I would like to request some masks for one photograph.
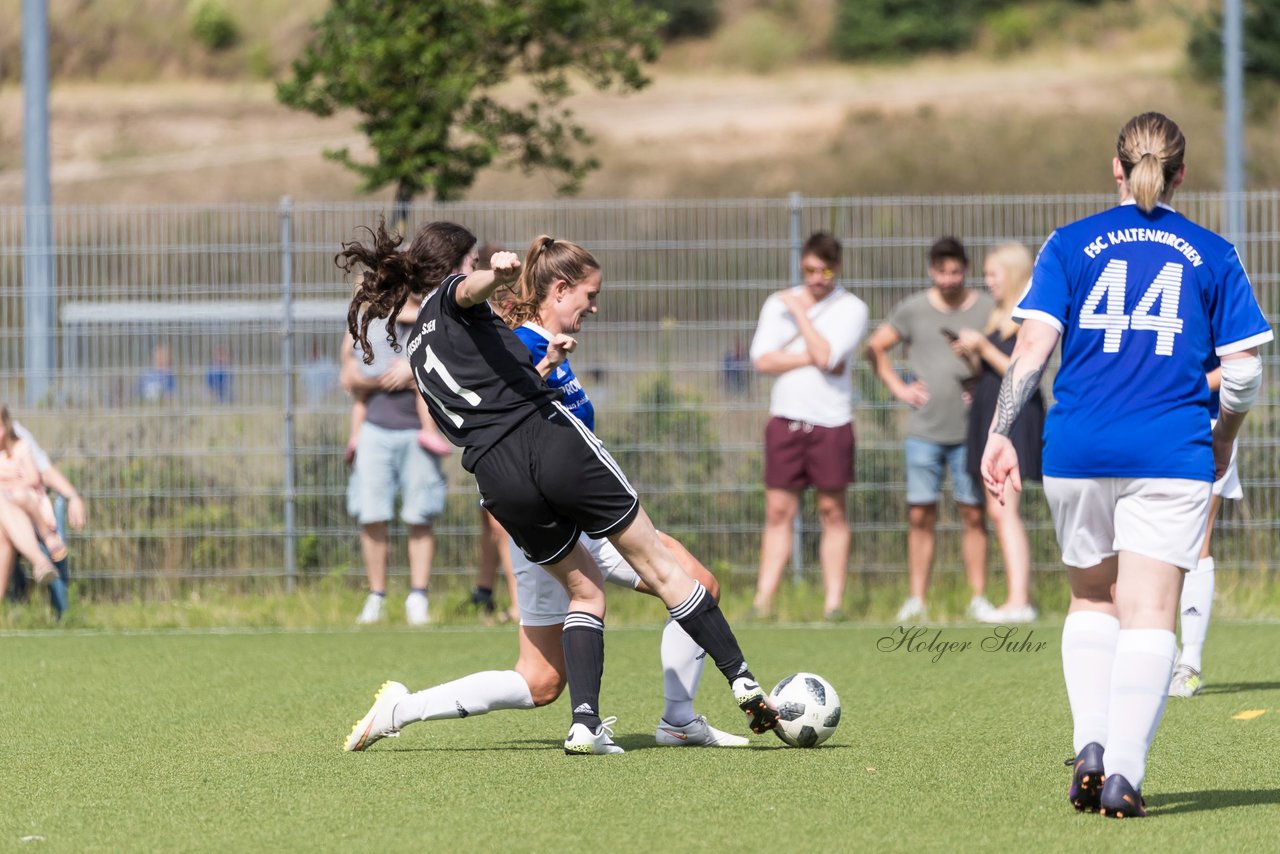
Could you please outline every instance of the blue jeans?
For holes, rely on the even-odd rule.
[[[960,504],[982,506],[983,500],[973,479],[967,471],[967,455],[965,443],[941,444],[914,437],[907,437],[905,441],[905,451],[907,470],[907,499],[909,506],[936,504],[940,498],[944,472],[949,472],[954,500]]]

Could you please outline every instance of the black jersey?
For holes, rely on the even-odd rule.
[[[462,464],[471,473],[480,457],[527,418],[560,398],[559,393],[548,387],[533,366],[528,349],[486,302],[465,309],[456,302],[456,289],[466,276],[452,274],[424,300],[405,349],[417,383],[439,428],[455,444],[463,447]]]

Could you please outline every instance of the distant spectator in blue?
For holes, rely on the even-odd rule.
[[[151,366],[140,375],[138,382],[138,395],[144,402],[158,402],[168,400],[175,396],[177,389],[175,376],[172,368],[170,350],[166,345],[158,344],[153,351]]]
[[[723,382],[726,390],[736,394],[746,393],[749,389],[752,372],[752,366],[748,353],[741,340],[736,340],[731,348],[726,351],[723,357]]]
[[[220,345],[214,348],[211,360],[206,370],[205,379],[206,387],[216,402],[223,403],[230,403],[232,399],[232,382],[233,378],[229,352],[225,346]]]

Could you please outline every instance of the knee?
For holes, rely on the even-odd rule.
[[[936,523],[936,505],[914,505],[909,508],[908,521],[910,528],[919,531],[932,531]]]
[[[789,527],[792,523],[795,516],[795,509],[788,505],[767,505],[765,511],[765,525],[768,527]]]
[[[555,701],[562,693],[566,685],[566,677],[552,668],[539,668],[532,672],[524,670],[519,671],[527,682],[533,702],[538,707],[549,705]]]

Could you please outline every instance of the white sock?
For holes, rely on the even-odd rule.
[[[1113,669],[1110,711],[1104,762],[1106,774],[1122,774],[1133,787],[1140,787],[1145,773],[1145,760],[1166,704],[1169,683],[1177,650],[1174,632],[1157,629],[1128,629],[1119,631]]]
[[[692,721],[695,716],[693,701],[697,691],[705,661],[706,653],[675,620],[669,620],[664,628],[661,644],[661,656],[664,686],[664,705],[663,720],[675,726],[682,726]]]
[[[1120,623],[1116,617],[1096,611],[1075,611],[1066,616],[1062,632],[1062,656],[1063,670],[1074,726],[1073,747],[1077,755],[1087,743],[1096,742],[1106,746],[1113,663]]]
[[[1187,573],[1184,578],[1180,604],[1180,622],[1182,645],[1179,661],[1199,671],[1201,667],[1202,653],[1212,608],[1215,584],[1215,563],[1211,556],[1199,560],[1196,569]]]
[[[532,709],[534,704],[528,685],[522,676],[513,670],[477,672],[453,681],[416,692],[399,701],[393,711],[393,724],[397,729],[411,722],[467,717],[505,709]]]

